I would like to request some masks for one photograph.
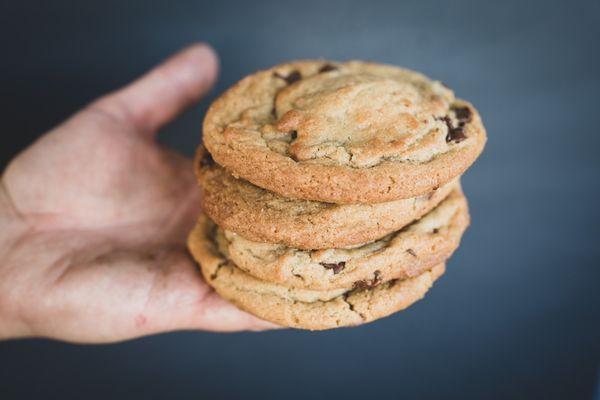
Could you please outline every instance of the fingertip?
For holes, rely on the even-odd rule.
[[[205,43],[196,43],[181,50],[128,86],[95,102],[93,106],[100,108],[121,119],[131,123],[138,131],[154,135],[160,127],[169,122],[184,110],[204,96],[213,85],[218,75],[219,63],[217,54],[211,46]]]
[[[275,324],[271,322],[254,317],[254,323],[251,329],[249,330],[256,332],[270,330],[279,330],[286,329],[287,327]]]
[[[197,329],[218,332],[262,331],[283,328],[278,325],[272,323],[261,319],[240,309],[231,303],[220,297],[216,292],[212,291],[209,295],[204,297],[202,302],[196,304],[196,308],[185,322],[185,327],[189,329]]]
[[[193,71],[191,73],[195,76],[202,76],[202,89],[198,92],[203,93],[213,85],[218,76],[220,63],[217,52],[208,43],[200,42],[191,45],[183,49],[180,53],[181,58],[186,60],[186,61]],[[200,69],[202,70],[202,74],[197,74]]]
[[[218,71],[219,62],[219,58],[218,54],[214,48],[210,44],[203,42],[198,42],[187,47],[187,49],[190,53],[195,55],[200,58],[202,62],[212,63],[214,65],[215,71]]]

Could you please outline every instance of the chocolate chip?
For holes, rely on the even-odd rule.
[[[295,130],[291,132],[291,139],[293,140],[297,139],[298,134],[296,130]]]
[[[293,71],[285,79],[288,84],[291,84],[302,79],[302,76],[300,72],[298,71]]]
[[[350,295],[350,292],[345,292],[343,296],[344,301],[348,304],[349,308],[351,311],[355,311],[354,306],[352,303],[348,302],[348,299]]]
[[[455,143],[459,143],[467,138],[464,132],[464,128],[460,126],[455,128],[450,129],[447,136],[446,137],[446,142],[454,141]]]
[[[215,164],[214,160],[211,155],[208,151],[204,151],[204,152],[199,162],[201,168],[205,168],[213,166]]]
[[[470,108],[465,106],[466,107],[453,107],[452,109],[454,112],[459,123],[463,125],[472,121],[472,112]]]
[[[434,228],[432,232],[434,233],[432,234],[436,234],[440,231],[439,230],[438,228]]]
[[[334,65],[330,64],[325,64],[320,68],[318,72],[321,73],[323,73],[331,71],[338,70],[338,67]]]
[[[405,251],[414,257],[417,257],[417,255],[415,251],[411,248],[410,248]]]
[[[320,263],[324,268],[328,269],[332,269],[334,274],[337,274],[342,271],[345,267],[346,262],[344,261],[340,261],[342,262],[334,263]]]
[[[464,132],[463,126],[453,127],[451,119],[447,116],[443,116],[445,117],[439,118],[445,122],[448,128],[448,133],[446,137],[446,142],[454,141],[456,144],[467,138]]]
[[[365,280],[361,280],[354,283],[354,289],[360,289],[360,290],[364,289],[368,289],[370,286],[370,285],[369,281]]]
[[[374,287],[378,285],[382,280],[381,276],[381,272],[377,269],[374,273],[374,275],[373,279],[369,280],[361,280],[354,283],[354,288],[357,289],[369,289]]]
[[[286,81],[287,84],[290,85],[297,81],[301,80],[302,76],[300,72],[296,70],[295,70],[286,76],[284,76],[276,72],[274,75],[275,76]]]
[[[367,281],[365,280],[359,280],[361,281],[356,281],[354,284],[354,289],[364,289],[368,287]]]

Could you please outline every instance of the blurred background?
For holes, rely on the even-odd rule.
[[[596,1],[352,1],[158,1],[106,0],[101,2],[59,1],[4,1],[0,6],[0,102],[1,124],[0,168],[38,136],[99,95],[126,84],[181,47],[198,40],[209,42],[219,51],[223,65],[220,80],[212,95],[165,129],[160,140],[190,156],[200,139],[201,120],[210,101],[244,75],[286,60],[320,57],[337,60],[358,58],[407,66],[447,83],[460,96],[474,103],[482,115],[490,136],[485,153],[462,180],[471,205],[473,222],[446,273],[424,300],[404,312],[366,326],[318,333],[288,330],[256,334],[172,333],[114,345],[77,346],[42,340],[0,342],[0,399],[57,398],[128,398],[286,399],[327,398],[504,399],[509,398],[580,399],[600,398],[597,391],[600,362],[600,155],[600,134],[597,125],[600,84],[600,2]]]

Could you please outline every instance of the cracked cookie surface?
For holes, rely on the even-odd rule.
[[[379,281],[384,282],[394,279],[405,279],[417,276],[449,258],[459,245],[461,237],[469,223],[467,202],[460,189],[456,189],[434,209],[419,220],[398,231],[373,242],[361,246],[344,249],[300,250],[281,245],[276,245],[252,241],[232,232],[216,227],[215,238],[219,251],[239,268],[257,278],[294,288],[317,290],[348,289],[363,286],[365,282]],[[193,236],[189,240],[202,240]]]
[[[256,186],[241,179],[237,179],[212,161],[207,151],[200,147],[197,153],[195,165],[202,193],[204,210],[218,225],[253,241],[280,244],[299,249],[323,249],[353,246],[373,241],[400,229],[431,210],[455,188],[459,186],[458,179],[454,180],[425,195],[415,198],[391,201],[383,203],[344,205],[286,198]]]
[[[485,131],[477,111],[469,103],[455,98],[452,91],[418,73],[392,66],[354,61],[341,63],[318,61],[300,61],[280,65],[251,75],[235,85],[212,104],[204,120],[204,143],[217,162],[233,173],[261,187],[288,197],[342,204],[373,203],[415,197],[426,193],[460,175],[479,155],[485,143]]]
[[[382,283],[376,278],[354,289],[341,289],[322,291],[292,288],[258,279],[238,268],[220,252],[214,238],[215,227],[206,216],[202,215],[190,238],[189,247],[195,259],[200,263],[202,272],[206,280],[221,296],[247,311],[261,318],[281,325],[303,329],[320,330],[356,325],[381,318],[406,308],[422,298],[432,285],[434,281],[442,275],[445,269],[444,264],[440,264],[415,277],[402,280],[392,280]]]

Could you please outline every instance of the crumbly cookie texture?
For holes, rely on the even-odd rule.
[[[403,229],[376,241],[357,247],[344,249],[300,250],[283,246],[251,241],[235,233],[216,227],[216,240],[219,251],[239,268],[257,278],[289,287],[314,290],[351,289],[362,285],[375,279],[383,283],[393,279],[405,279],[417,276],[449,258],[459,245],[461,237],[469,223],[467,200],[458,188],[433,210],[422,218]]]
[[[373,241],[400,229],[431,210],[453,190],[459,186],[458,178],[418,198],[398,200],[383,203],[344,205],[286,198],[261,188],[241,179],[236,179],[221,167],[214,163],[207,152],[200,147],[197,154],[195,165],[203,197],[204,211],[220,226],[253,241],[279,244],[298,249],[324,249],[354,246]]]
[[[486,138],[485,131],[478,113],[471,104],[455,98],[452,91],[418,73],[393,66],[355,61],[340,63],[320,61],[300,61],[280,65],[247,77],[235,85],[213,103],[204,120],[204,143],[217,162],[233,173],[261,187],[287,197],[343,204],[383,202],[414,197],[424,194],[458,176],[467,169],[482,151]]]
[[[215,227],[208,218],[202,215],[189,240],[189,247],[195,259],[200,263],[202,272],[207,282],[223,297],[244,310],[254,314],[263,319],[285,326],[314,330],[319,330],[356,325],[381,318],[406,308],[423,297],[437,278],[443,274],[445,267],[441,264],[415,277],[402,280],[392,280],[381,284],[376,278],[350,290],[340,289],[320,291],[292,288],[258,279],[238,268],[220,252],[214,238]]]

